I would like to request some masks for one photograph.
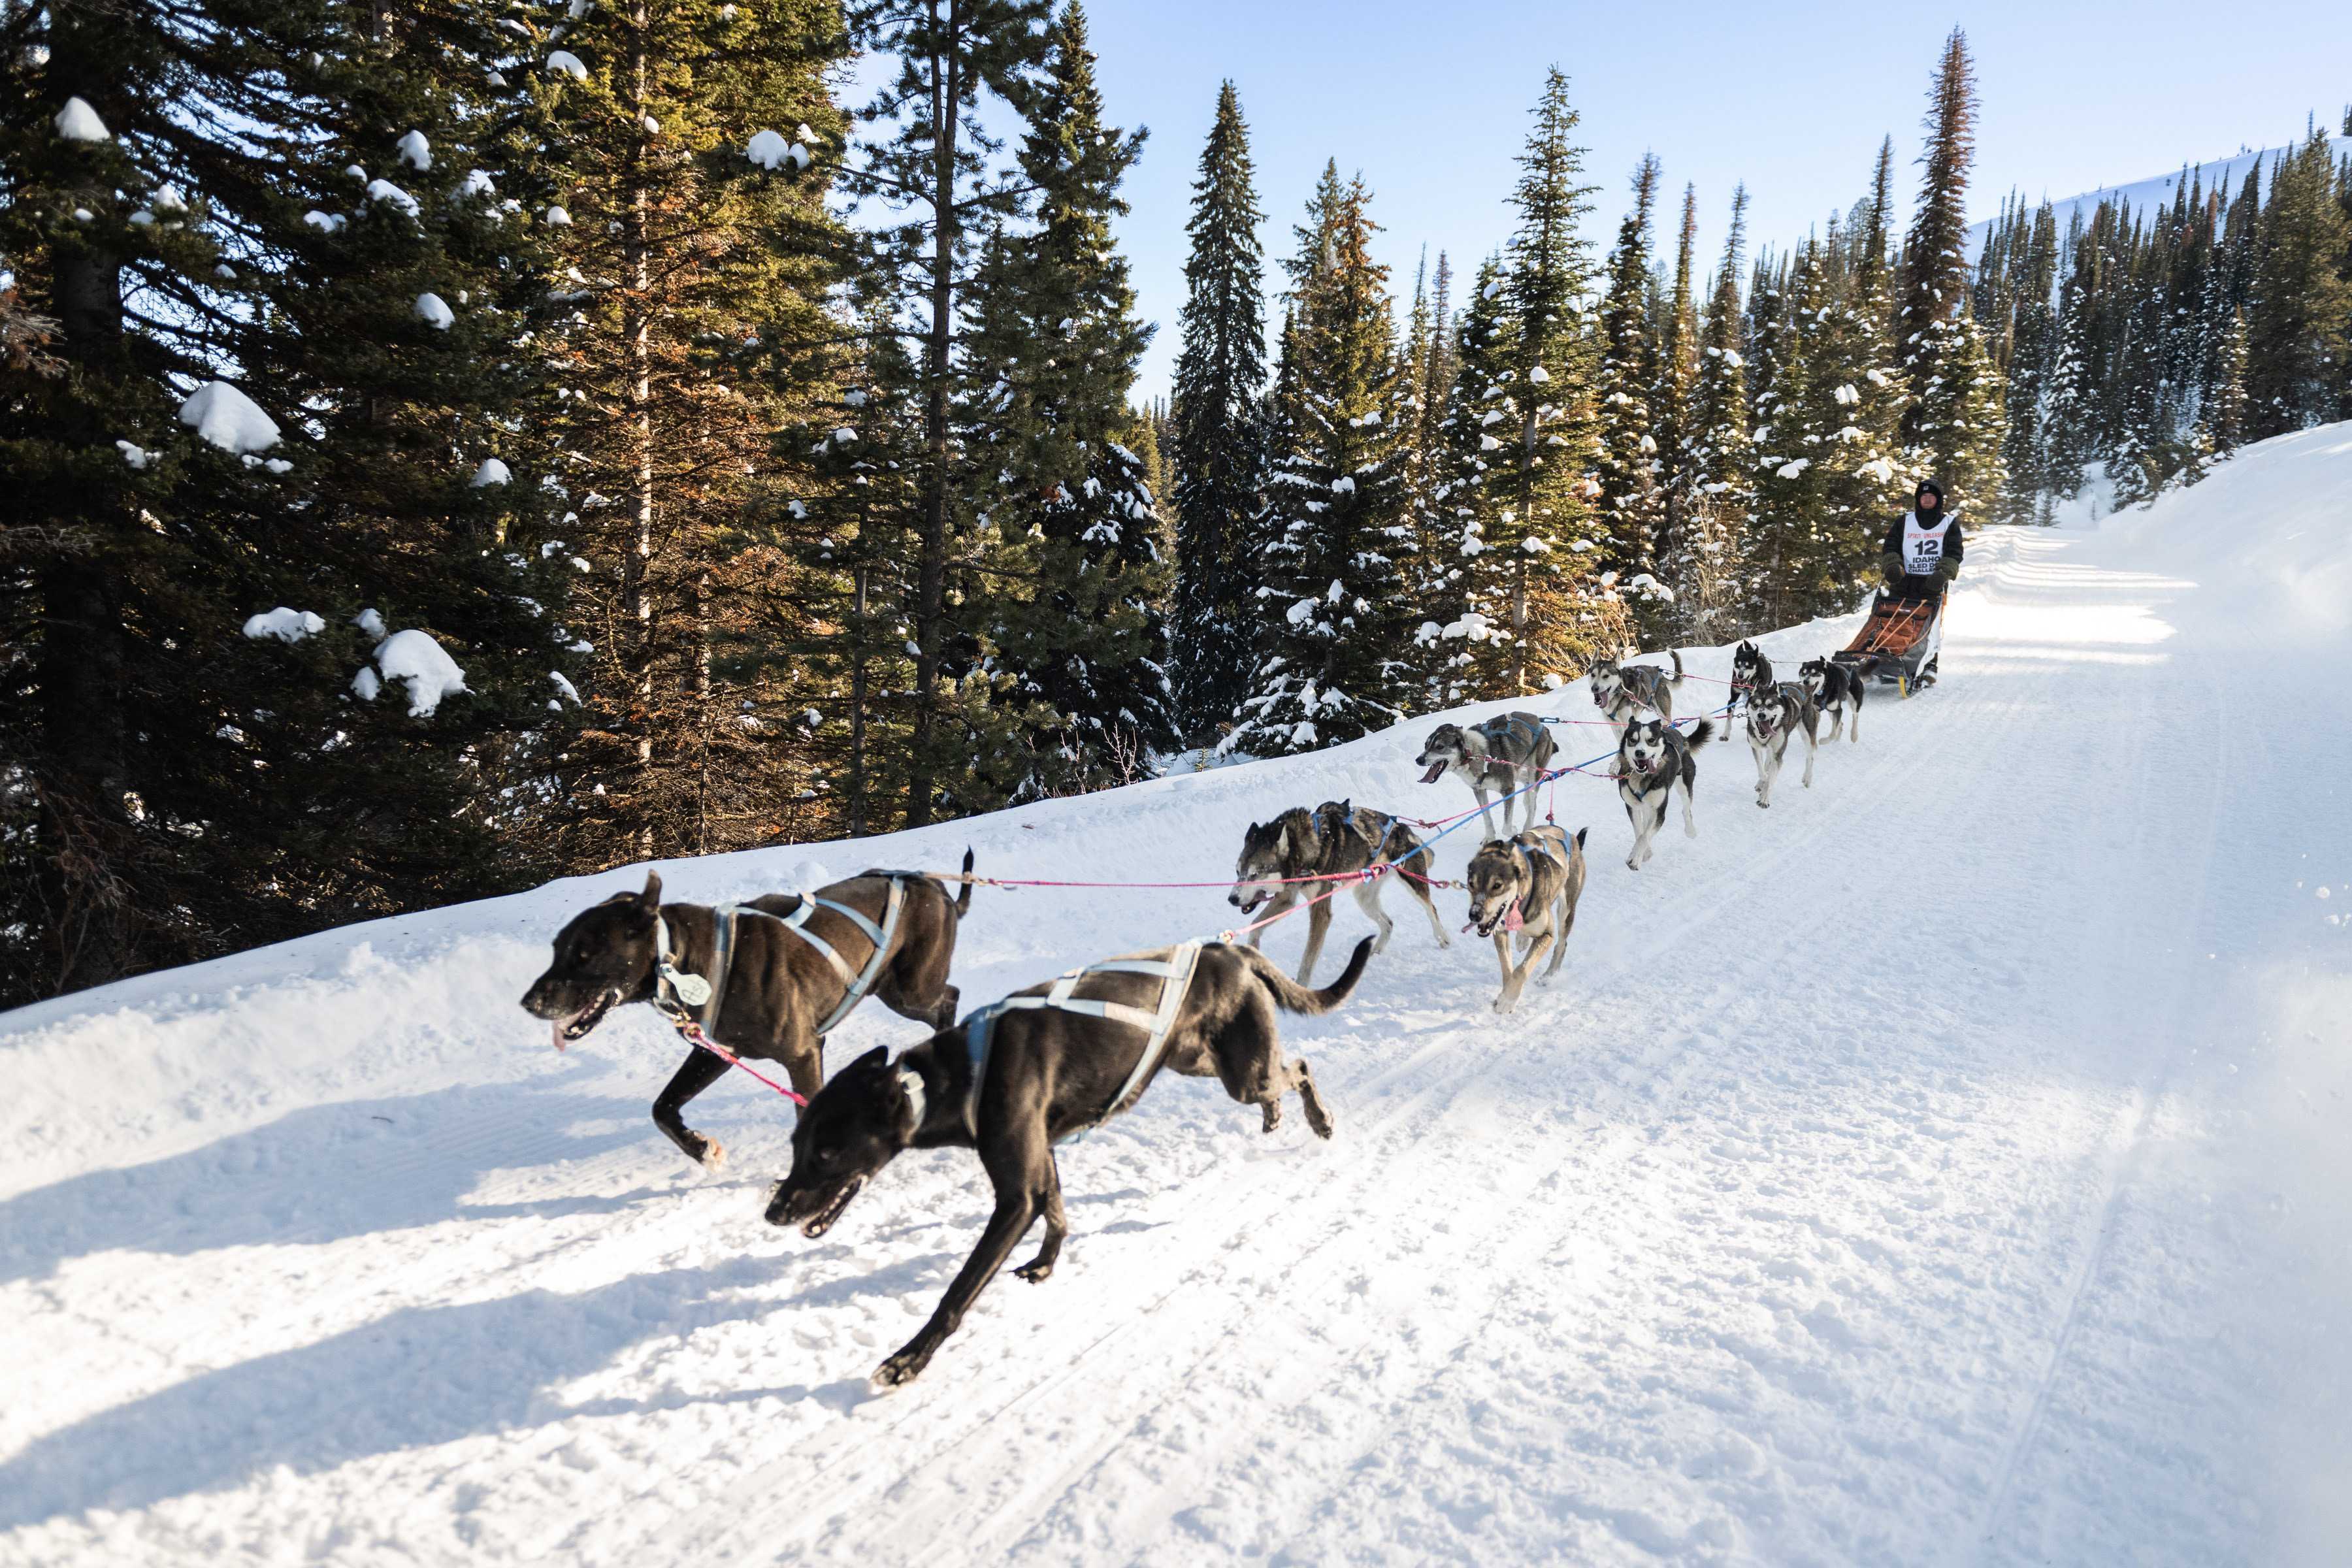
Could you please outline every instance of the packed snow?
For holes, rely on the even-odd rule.
[[[412,628],[395,632],[375,648],[373,658],[383,682],[404,681],[409,689],[411,717],[430,717],[446,695],[467,690],[463,671],[430,633]],[[373,700],[375,689],[361,691],[362,696]]]
[[[1699,750],[1696,839],[1670,833],[1638,876],[1606,781],[1562,780],[1559,820],[1591,829],[1591,872],[1559,979],[1498,1019],[1492,949],[1459,936],[1442,952],[1401,887],[1385,889],[1396,936],[1339,1012],[1282,1024],[1334,1107],[1337,1138],[1264,1133],[1210,1081],[1160,1079],[1134,1111],[1058,1153],[1074,1234],[1050,1282],[997,1279],[918,1384],[880,1398],[866,1378],[930,1312],[987,1215],[987,1184],[966,1151],[902,1156],[817,1244],[761,1223],[768,1185],[789,1162],[790,1109],[739,1074],[697,1100],[690,1118],[733,1150],[722,1173],[690,1171],[646,1115],[682,1049],[648,1008],[624,1008],[562,1056],[515,1004],[572,912],[643,880],[641,868],[317,936],[40,1005],[1,1018],[0,1562],[134,1567],[205,1560],[524,1563],[2328,1563],[2342,1562],[2352,1460],[2352,924],[2316,889],[2349,886],[2352,426],[2252,447],[2197,488],[2087,527],[1972,533],[1934,689],[1911,701],[1874,689],[1860,728],[1759,812],[1744,743]],[[1214,880],[1252,820],[1331,797],[1433,818],[1470,804],[1458,782],[1413,783],[1427,729],[1516,707],[1560,717],[1563,761],[1608,751],[1580,681],[1546,696],[1422,717],[1355,742],[877,838],[665,864],[669,898],[718,902],[889,864],[1065,879]],[[1222,891],[980,889],[954,962],[967,1007],[1081,963],[1234,924]],[[829,1041],[830,1066],[922,1032],[868,1004]],[[1763,637],[1782,669],[1851,636],[1852,615]],[[1685,711],[1717,706],[1730,651],[1691,648]],[[1325,980],[1366,922],[1343,899]],[[1436,875],[1461,876],[1468,832],[1440,841]],[[1296,962],[1297,920],[1269,932],[1268,952]]]
[[[325,631],[325,620],[314,612],[295,610],[284,605],[249,616],[243,624],[242,634],[250,640],[268,637],[292,644]]]
[[[194,427],[198,437],[231,454],[244,455],[260,452],[277,445],[281,437],[278,425],[239,389],[222,381],[206,382],[182,403],[177,414],[181,423]]]
[[[68,141],[95,143],[111,141],[111,133],[91,105],[79,96],[69,97],[52,121],[59,137]]]

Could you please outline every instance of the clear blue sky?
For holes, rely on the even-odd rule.
[[[1953,13],[1901,5],[1582,5],[1523,0],[1406,5],[1387,0],[1092,0],[1087,10],[1112,121],[1152,133],[1127,193],[1135,209],[1120,229],[1145,317],[1160,324],[1138,394],[1163,393],[1176,348],[1190,188],[1221,79],[1234,79],[1252,133],[1270,261],[1289,249],[1289,228],[1327,158],[1368,178],[1395,289],[1406,295],[1422,246],[1451,250],[1460,271],[1501,241],[1509,227],[1504,199],[1546,66],[1556,61],[1570,75],[1592,182],[1602,186],[1589,232],[1604,249],[1624,209],[1627,174],[1645,149],[1657,153],[1676,201],[1684,181],[1697,183],[1705,253],[1718,249],[1733,184],[1748,182],[1754,237],[1784,245],[1862,193],[1880,136],[1894,133],[1906,217],[1929,73],[1950,26],[1966,27],[1978,64],[1984,109],[1971,209],[1983,216],[2010,187],[2058,197],[2298,137],[2311,110],[2334,130],[2352,92],[2352,4],[2102,5],[2070,3],[1977,5]]]

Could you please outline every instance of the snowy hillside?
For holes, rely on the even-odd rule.
[[[2144,212],[2159,204],[2168,205],[2174,201],[2184,174],[2177,171],[2052,201],[2058,231],[2063,237],[2076,215],[2087,223],[2101,202],[2127,201],[2135,212]],[[2239,153],[2226,159],[2192,166],[2185,176],[2209,193],[2219,189],[2226,200],[2235,195],[2249,170],[2260,162],[2263,170],[2263,190],[2267,193],[2271,170],[2281,158],[2294,154],[2296,145]],[[1968,228],[1966,246],[1970,261],[1979,260],[1995,220],[1989,218]],[[2337,160],[2352,155],[2352,137],[2337,136],[2330,139],[2330,152]]]
[[[1696,841],[1670,831],[1640,875],[1609,784],[1563,782],[1561,820],[1592,826],[1592,875],[1559,981],[1497,1020],[1491,951],[1461,938],[1445,952],[1411,919],[1339,1014],[1285,1026],[1331,1098],[1339,1134],[1321,1144],[1295,1118],[1272,1138],[1207,1082],[1161,1080],[1134,1113],[1061,1153],[1074,1235],[1048,1284],[999,1279],[919,1384],[879,1399],[866,1374],[929,1312],[984,1220],[987,1187],[969,1153],[901,1159],[820,1243],[761,1222],[789,1126],[772,1095],[739,1078],[704,1096],[694,1118],[734,1152],[723,1175],[690,1172],[646,1115],[679,1048],[647,1009],[629,1009],[562,1057],[515,1005],[562,918],[638,872],[314,937],[0,1016],[0,1563],[129,1565],[222,1559],[375,1563],[2340,1563],[2352,1457],[2352,426],[2252,447],[2201,486],[2088,529],[1973,538],[1934,691],[1871,701],[1858,744],[1824,746],[1810,792],[1790,772],[1762,813],[1745,743],[1701,751]],[[1214,879],[1252,818],[1330,796],[1435,816],[1467,796],[1412,781],[1424,721],[1315,756],[1223,769],[885,839],[664,866],[670,898],[715,901],[882,863],[1047,878]],[[1087,959],[1229,924],[1222,893],[980,890],[954,974],[973,1004]],[[835,1038],[832,1061],[919,1032],[869,1006]],[[1786,662],[1843,642],[1845,619],[1767,639]],[[1580,686],[1536,706],[1588,719]]]

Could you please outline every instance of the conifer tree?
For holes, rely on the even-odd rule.
[[[976,491],[971,504],[1000,561],[995,583],[971,616],[1022,720],[1009,748],[977,759],[989,795],[1006,803],[1098,787],[1135,777],[1143,757],[1174,742],[1162,604],[1172,576],[1140,456],[1124,442],[1135,422],[1127,402],[1150,331],[1135,319],[1126,261],[1116,251],[1109,225],[1128,209],[1117,188],[1140,152],[1142,137],[1105,126],[1083,8],[1071,0],[1053,24],[1050,63],[1025,106],[1030,126],[1019,156],[1020,172],[1035,193],[1039,228],[993,249],[971,295],[969,356],[997,378],[969,411]],[[988,797],[972,793],[959,804],[977,809]]]
[[[2352,279],[2346,276],[2346,258],[2352,253],[2352,225],[2335,194],[2336,172],[2326,135],[2315,131],[2294,154],[2282,159],[2273,170],[2269,201],[2262,216],[2249,328],[2249,438],[2259,439],[2337,417],[2347,365],[2347,333],[2352,333]]]
[[[1252,662],[1245,629],[1254,613],[1256,582],[1245,546],[1248,525],[1263,505],[1265,431],[1259,405],[1265,379],[1262,251],[1255,229],[1260,218],[1244,125],[1233,83],[1221,86],[1216,114],[1195,181],[1181,351],[1174,373],[1171,410],[1175,432],[1170,453],[1177,477],[1173,499],[1178,518],[1179,576],[1174,634],[1186,652],[1175,664],[1179,710],[1187,729],[1200,738],[1228,716],[1242,694]]]
[[[965,603],[992,586],[951,578],[950,567],[968,554],[957,498],[971,493],[953,417],[972,370],[956,344],[981,242],[1022,208],[1022,182],[997,161],[1002,145],[982,127],[982,95],[1018,109],[1026,103],[1049,47],[1050,0],[855,0],[846,7],[851,40],[862,52],[894,62],[894,73],[858,116],[876,129],[840,175],[843,191],[891,215],[866,236],[867,263],[884,276],[910,319],[924,429],[918,469],[919,512],[912,530],[914,593],[909,608],[915,664],[905,826],[918,826],[955,809],[974,731],[987,728],[985,681],[975,678],[976,650],[955,623]],[[995,379],[979,366],[983,388]]]
[[[1489,257],[1474,276],[1469,300],[1462,307],[1454,338],[1453,375],[1432,456],[1431,496],[1422,530],[1427,576],[1423,587],[1418,640],[1424,650],[1427,700],[1437,706],[1453,706],[1482,691],[1480,666],[1492,661],[1493,645],[1508,635],[1507,624],[1490,616],[1485,605],[1492,580],[1486,528],[1492,500],[1490,489],[1506,460],[1506,438],[1495,431],[1507,417],[1498,405],[1506,390],[1511,342],[1501,260]]]
[[[1369,195],[1360,179],[1343,184],[1334,164],[1328,166],[1308,205],[1308,223],[1294,230],[1299,253],[1286,264],[1295,314],[1285,345],[1281,441],[1270,477],[1262,658],[1224,748],[1254,754],[1285,754],[1360,735],[1396,721],[1409,695],[1410,606],[1399,564],[1412,544],[1397,458],[1400,426],[1411,405],[1398,360],[1385,269],[1370,259]]]
[[[1754,517],[1753,441],[1748,391],[1740,273],[1748,197],[1743,184],[1735,189],[1729,228],[1707,310],[1699,353],[1686,462],[1701,491],[1717,498],[1726,526],[1743,538]]]
[[[1608,264],[1608,288],[1601,313],[1601,347],[1598,368],[1598,404],[1601,425],[1596,468],[1600,491],[1597,507],[1603,532],[1602,566],[1630,584],[1646,576],[1655,582],[1656,547],[1664,524],[1662,465],[1652,404],[1659,375],[1657,347],[1651,334],[1647,303],[1652,271],[1651,228],[1661,169],[1654,156],[1645,156],[1633,175],[1633,205],[1622,222]]]
[[[1494,657],[1486,682],[1493,695],[1519,694],[1566,679],[1587,662],[1596,643],[1592,553],[1599,531],[1593,509],[1598,425],[1595,389],[1596,333],[1588,309],[1598,269],[1580,226],[1595,188],[1581,183],[1583,150],[1571,143],[1579,116],[1568,100],[1567,79],[1556,67],[1549,73],[1511,200],[1519,218],[1504,256],[1505,355],[1487,412],[1502,416],[1490,432],[1505,442],[1487,488],[1488,505],[1481,518],[1486,549],[1476,607],[1510,630],[1509,641],[1486,645]]]
[[[1997,375],[1974,322],[1966,318],[1965,196],[1978,110],[1973,71],[1964,34],[1956,27],[1948,39],[1931,86],[1921,199],[1906,240],[1897,332],[1913,397],[1902,427],[1910,464],[1918,475],[1938,475],[1950,494],[1950,504],[1998,513],[2004,486],[2000,452],[2005,436]]]
[[[531,388],[522,354],[538,264],[505,210],[448,166],[427,181],[423,160],[434,137],[460,171],[497,136],[490,19],[467,8],[376,29],[369,13],[289,4],[189,25],[180,13],[66,3],[0,17],[0,79],[16,110],[0,120],[0,245],[20,290],[18,340],[0,361],[0,458],[13,484],[0,643],[27,697],[0,719],[15,799],[33,802],[0,882],[1,1005],[373,913],[495,890],[532,874],[538,847],[501,843],[500,787],[529,776],[559,729],[568,563],[543,552],[545,511],[532,494],[467,484],[483,455],[508,447]],[[411,648],[463,686],[405,672]]]
[[[1693,405],[1700,346],[1694,279],[1696,216],[1695,185],[1685,184],[1672,284],[1654,333],[1659,344],[1657,389],[1653,401],[1662,465],[1661,484],[1665,521],[1657,552],[1662,561],[1675,546],[1675,537],[1691,498],[1696,494],[1696,482],[1688,462],[1695,416]]]

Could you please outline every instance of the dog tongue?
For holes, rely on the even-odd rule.
[[[1423,776],[1421,782],[1424,784],[1434,783],[1442,777],[1446,764],[1441,762],[1432,765]]]
[[[566,1026],[566,1021],[559,1020],[551,1025],[552,1043],[559,1052],[563,1052],[566,1048],[566,1042],[563,1032]]]
[[[1519,905],[1515,901],[1505,918],[1504,928],[1507,931],[1517,931],[1523,928],[1524,921]]]

